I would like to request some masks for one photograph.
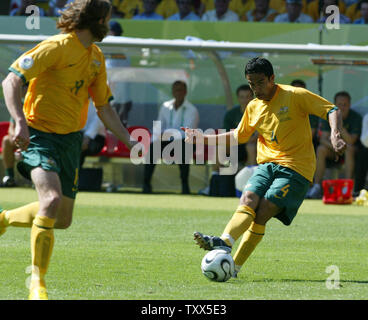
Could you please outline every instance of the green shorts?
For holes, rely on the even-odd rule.
[[[62,188],[62,194],[70,198],[75,199],[78,188],[78,175],[80,160],[82,138],[82,134],[79,132],[75,132],[63,135],[63,134],[48,133],[37,130],[33,128],[29,127],[30,137],[30,142],[27,151],[22,152],[23,159],[17,164],[18,171],[26,178],[31,180],[31,171],[37,167],[42,167],[44,170],[57,172],[59,176]]]
[[[245,186],[244,191],[250,191],[256,193],[261,198],[265,198],[283,210],[275,217],[281,221],[284,225],[290,225],[305,197],[310,185],[310,182],[300,174],[289,168],[273,163],[266,163],[258,166],[254,173]]]

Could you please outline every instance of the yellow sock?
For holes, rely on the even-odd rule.
[[[247,230],[253,221],[255,217],[255,213],[253,209],[249,206],[241,205],[237,209],[230,221],[228,223],[221,237],[221,239],[225,241],[228,245],[232,246],[235,241]]]
[[[53,227],[56,219],[51,219],[47,217],[37,215],[33,221],[33,225],[31,231],[31,240],[32,262],[32,272],[31,289],[35,286],[44,286],[44,277],[47,271],[53,248],[54,242],[54,236]]]
[[[254,250],[255,248],[262,239],[264,235],[265,231],[265,225],[260,225],[253,222],[249,229],[245,233],[234,256],[234,262],[237,267],[238,271],[245,262]]]
[[[39,202],[34,202],[21,207],[11,210],[6,211],[4,217],[4,223],[6,226],[23,227],[32,227],[32,223],[36,215],[39,210]]]

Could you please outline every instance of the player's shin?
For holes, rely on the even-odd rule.
[[[253,222],[249,229],[245,233],[234,256],[235,268],[236,271],[239,272],[241,267],[246,261],[251,254],[262,239],[264,235],[265,231],[265,225],[260,225]]]
[[[4,224],[7,226],[22,227],[26,227],[31,228],[32,226],[33,221],[36,215],[39,210],[39,202],[34,202],[24,206],[11,210],[6,211],[4,215]]]
[[[44,277],[47,271],[53,248],[54,242],[54,234],[53,227],[56,220],[43,216],[37,215],[34,220],[31,232],[31,240],[32,262],[32,270],[31,291],[34,287],[38,287],[40,286],[45,287]]]
[[[244,205],[240,205],[228,223],[224,230],[223,234],[221,235],[221,239],[225,241],[228,245],[232,246],[235,241],[247,230],[253,221],[255,217],[255,212],[251,207]]]

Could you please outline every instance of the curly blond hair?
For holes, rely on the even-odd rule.
[[[60,12],[61,15],[57,23],[57,28],[61,30],[64,33],[68,33],[76,30],[89,29],[93,35],[95,37],[100,40],[106,35],[108,28],[104,23],[100,23],[101,18],[105,23],[105,21],[111,10],[111,4],[109,0],[76,0],[68,5],[67,4],[67,9]]]

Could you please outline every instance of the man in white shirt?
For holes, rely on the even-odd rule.
[[[356,156],[355,163],[355,172],[354,191],[354,195],[359,195],[360,190],[368,188],[366,184],[366,180],[368,171],[368,160],[367,162],[368,156],[368,113],[363,117],[362,124],[362,129],[360,139],[361,145],[358,149]]]
[[[80,168],[82,168],[84,161],[86,156],[91,155],[96,155],[101,151],[104,146],[106,133],[105,128],[102,122],[99,118],[97,114],[96,109],[91,100],[89,105],[87,121],[85,126],[82,130],[83,135],[82,146],[82,150],[80,160]]]
[[[286,0],[286,8],[287,12],[285,13],[280,14],[275,18],[274,22],[285,23],[312,23],[314,22],[312,18],[308,15],[302,13],[302,7],[303,5],[302,0]]]
[[[193,127],[197,128],[199,121],[199,114],[197,108],[191,103],[185,99],[187,92],[187,86],[185,82],[181,81],[175,81],[172,86],[172,94],[174,99],[164,102],[160,109],[157,121],[154,123],[152,141],[149,152],[149,162],[145,165],[144,176],[143,193],[152,193],[151,180],[155,167],[155,165],[161,157],[162,153],[166,146],[173,142],[171,140],[181,140],[181,151],[180,159],[170,153],[175,159],[175,163],[179,162],[180,174],[182,185],[182,194],[189,194],[190,192],[188,180],[189,176],[189,159],[186,159],[185,145],[184,141],[185,133],[179,128],[184,127]],[[159,154],[155,154],[155,149],[159,148]],[[165,138],[169,136],[169,140]]]
[[[215,0],[215,8],[216,9],[205,12],[202,17],[202,21],[211,21],[234,22],[239,21],[239,17],[236,13],[229,9],[229,4],[231,0]]]

